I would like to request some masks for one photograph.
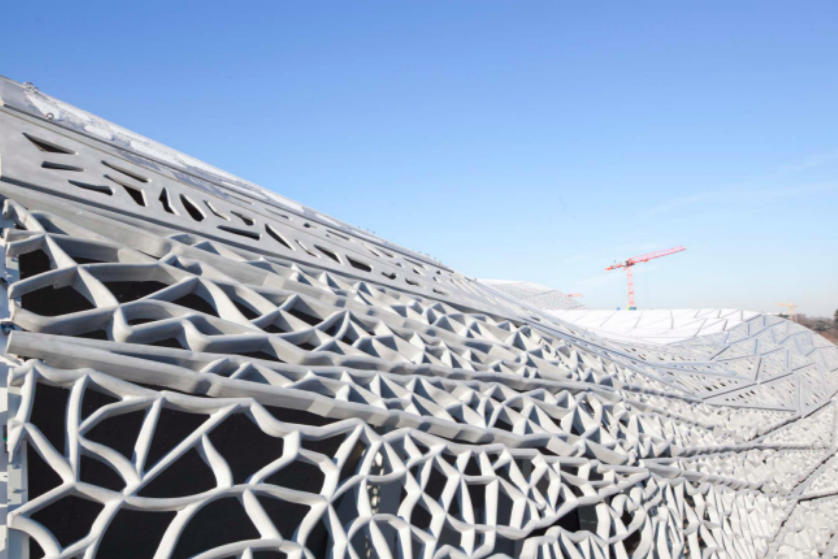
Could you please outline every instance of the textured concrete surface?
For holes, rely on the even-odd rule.
[[[543,309],[468,278],[448,267],[176,152],[15,82],[0,80],[0,194],[2,205],[4,375],[6,379],[7,552],[10,557],[263,559],[269,557],[494,557],[833,557],[838,550],[835,395],[838,388],[838,347],[782,318],[737,311],[658,311],[647,313]]]
[[[577,300],[558,290],[530,282],[486,279],[478,279],[479,283],[501,292],[518,300],[525,302],[529,305],[541,311],[580,310],[588,308]]]

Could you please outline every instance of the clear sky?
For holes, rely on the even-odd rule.
[[[838,2],[740,1],[679,2],[401,1],[321,2],[10,2],[0,15],[0,75],[35,83],[41,90],[308,205],[438,259],[472,277],[528,280],[584,295],[583,302],[596,308],[625,305],[625,274],[603,271],[613,260],[681,244],[689,250],[636,268],[638,307],[730,307],[780,312],[777,302],[793,299],[803,313],[831,315],[838,306]]]

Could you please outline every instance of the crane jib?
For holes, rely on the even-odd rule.
[[[629,301],[629,310],[635,310],[633,280],[632,267],[637,264],[686,250],[687,249],[681,246],[654,252],[630,258],[619,264],[615,264],[606,268],[607,272],[615,269],[624,268],[627,274]]]

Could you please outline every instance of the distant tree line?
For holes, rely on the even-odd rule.
[[[805,314],[795,314],[795,321],[801,325],[825,337],[834,343],[838,343],[838,310],[837,308],[832,318],[822,317],[811,317]]]

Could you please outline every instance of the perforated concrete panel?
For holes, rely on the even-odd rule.
[[[0,193],[2,197],[4,376],[7,380],[8,551],[9,557],[180,559],[530,557],[559,558],[717,558],[833,556],[838,550],[836,432],[838,348],[794,323],[757,314],[673,316],[655,332],[696,325],[696,333],[673,342],[634,336],[606,336],[584,321],[568,321],[484,286],[433,260],[276,195],[16,83],[1,81],[0,91]]]

